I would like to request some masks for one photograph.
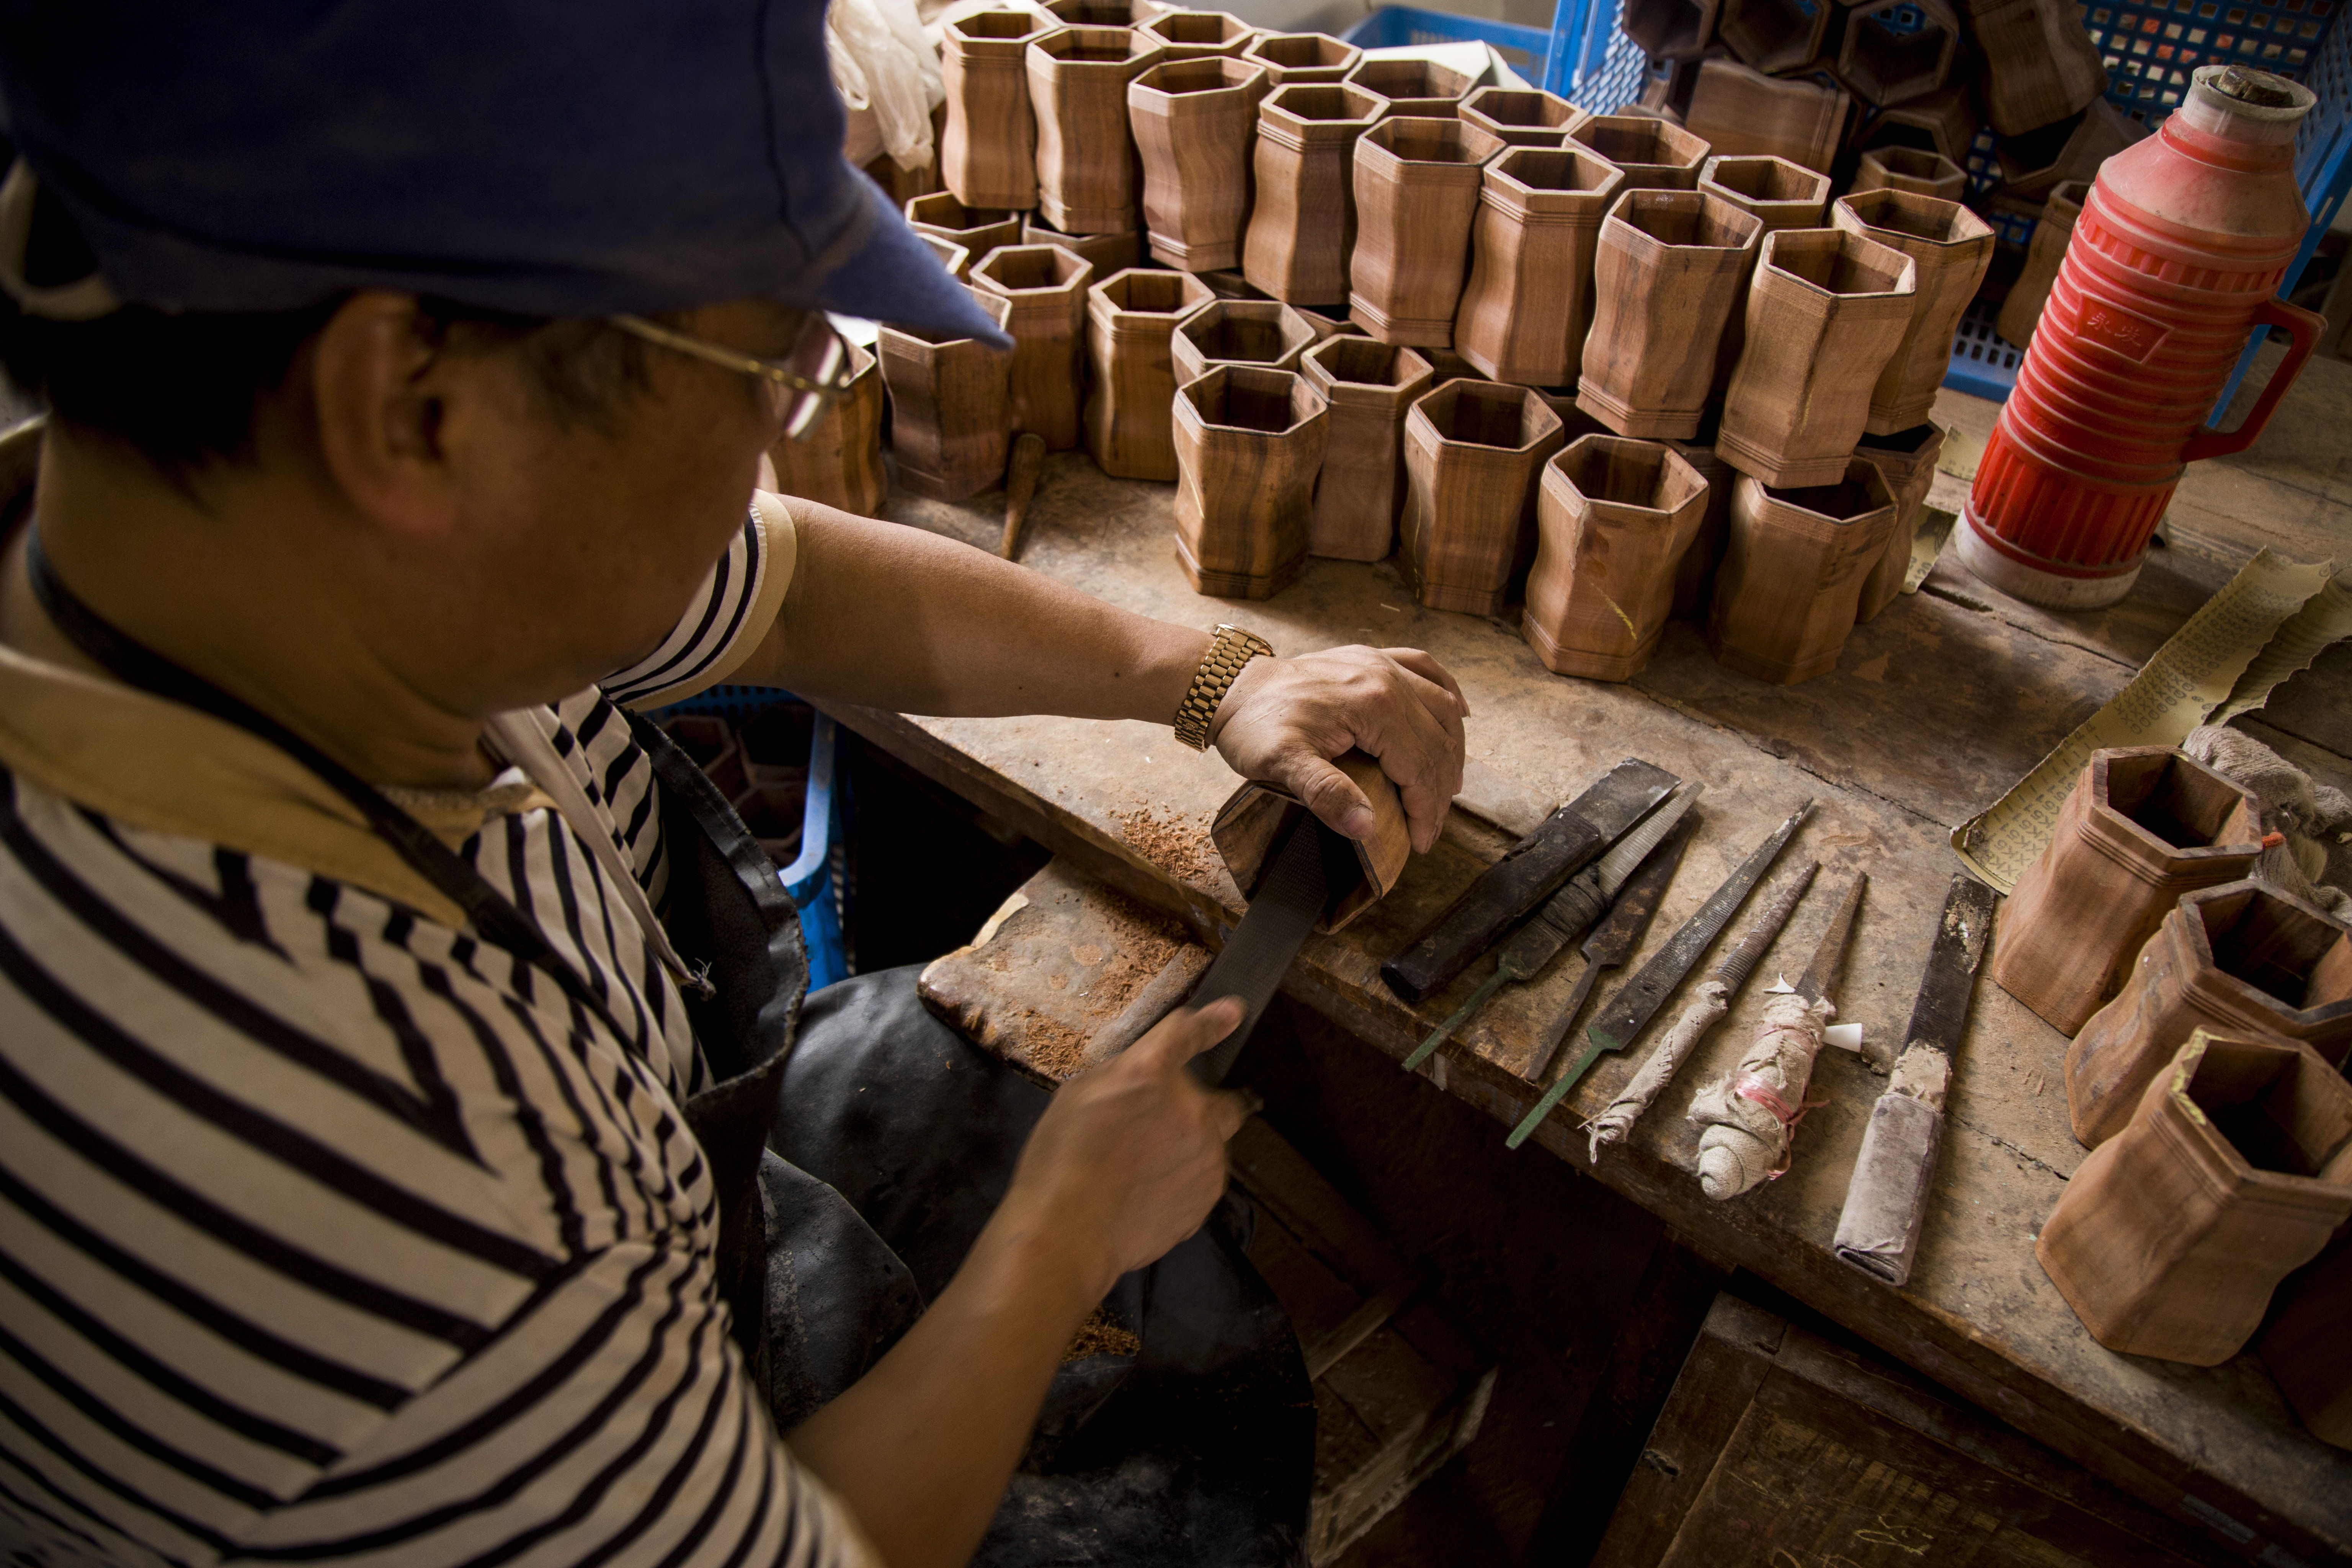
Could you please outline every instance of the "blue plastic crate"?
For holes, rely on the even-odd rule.
[[[781,879],[799,910],[813,991],[848,977],[843,928],[845,889],[842,870],[842,782],[837,772],[838,737],[835,721],[821,712],[814,718],[799,857],[781,872]],[[740,724],[764,711],[799,700],[779,688],[720,685],[650,714],[656,721],[676,715],[709,715]]]

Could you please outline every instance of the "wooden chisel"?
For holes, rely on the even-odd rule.
[[[1954,875],[1906,1032],[1905,1044],[1866,1128],[1833,1242],[1839,1259],[1897,1288],[1907,1282],[1939,1153],[1945,1100],[1970,1004],[1977,972],[1989,947],[1997,898],[1992,889],[1962,873]]]

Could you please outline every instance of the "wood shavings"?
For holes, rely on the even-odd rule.
[[[1062,1356],[1064,1364],[1096,1354],[1134,1355],[1139,1352],[1140,1341],[1135,1333],[1111,1321],[1104,1309],[1097,1307],[1079,1327]]]
[[[1032,1068],[1063,1080],[1083,1071],[1087,1065],[1085,1051],[1087,1037],[1069,1026],[1030,1009],[1024,1009],[1022,1052]]]
[[[1180,818],[1161,821],[1149,805],[1113,815],[1128,842],[1146,858],[1187,883],[1203,884],[1212,879],[1218,862],[1204,821],[1189,824]]]

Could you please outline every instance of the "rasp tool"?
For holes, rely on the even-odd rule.
[[[1348,840],[1322,825],[1310,812],[1299,811],[1244,913],[1192,994],[1198,1005],[1229,995],[1240,996],[1247,1005],[1244,1019],[1220,1045],[1192,1059],[1194,1077],[1212,1087],[1223,1081],[1327,904],[1330,888],[1349,874],[1355,852]]]
[[[1811,809],[1808,799],[1767,837],[1610,1002],[1601,1015],[1586,1031],[1588,1047],[1506,1139],[1507,1146],[1517,1148],[1607,1051],[1622,1050],[1635,1039],[1739,908]]]
[[[1404,1001],[1416,1004],[1440,990],[1490,949],[1504,933],[1642,819],[1680,780],[1646,762],[1626,758],[1485,870],[1452,905],[1381,968],[1383,980]]]
[[[1717,965],[1679,1018],[1614,1100],[1586,1124],[1591,1158],[1596,1163],[1601,1149],[1622,1140],[1717,1020],[1727,1013],[1743,985],[1774,942],[1819,872],[1819,862],[1809,862],[1774,898]]]
[[[1989,887],[1965,875],[1954,875],[1908,1026],[1905,1044],[1866,1127],[1832,1246],[1839,1259],[1893,1286],[1906,1285],[1915,1258],[1927,1201],[1939,1155],[1945,1100],[1969,1007],[1976,976],[1990,942],[1997,897]]]
[[[1503,985],[1530,980],[1606,911],[1628,879],[1682,819],[1704,786],[1685,782],[1661,805],[1594,863],[1564,882],[1501,947],[1495,972],[1402,1062],[1406,1070],[1417,1069],[1456,1028],[1465,1026]]]
[[[1587,963],[1564,1006],[1541,1037],[1522,1078],[1538,1083],[1580,1012],[1601,971],[1621,967],[1643,937],[1681,862],[1690,837],[1686,831],[1666,845],[1637,872],[1580,950]]]

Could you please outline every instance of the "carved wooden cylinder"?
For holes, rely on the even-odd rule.
[[[1461,101],[1475,87],[1475,78],[1434,61],[1402,58],[1365,58],[1344,78],[1348,82],[1387,100],[1387,118],[1451,118],[1456,116]]]
[[[940,146],[941,180],[961,204],[973,208],[1024,209],[1036,205],[1035,128],[1024,58],[1028,45],[1054,29],[1055,25],[1031,10],[1000,9],[971,14],[947,25],[942,30],[941,71],[946,89],[946,124]]]
[[[1622,174],[1581,148],[1513,147],[1485,166],[1474,229],[1472,270],[1455,317],[1454,349],[1492,380],[1553,387],[1574,379],[1591,316],[1594,256],[1603,217],[1622,185]]]
[[[1023,216],[1020,243],[1025,246],[1052,245],[1061,248],[1093,265],[1097,279],[1143,264],[1143,238],[1139,231],[1078,236],[1067,234],[1050,226],[1034,214]]]
[[[1502,146],[1486,133],[1455,120],[1392,117],[1380,121],[1355,142],[1352,173],[1359,232],[1350,261],[1349,312],[1355,321],[1380,341],[1413,346],[1448,346],[1466,271],[1472,220],[1478,204],[1483,163]]]
[[[1001,246],[1021,244],[1021,214],[1011,210],[969,208],[951,192],[941,191],[913,198],[905,203],[904,214],[914,230],[963,249],[975,260]]]
[[[1566,446],[1544,466],[1539,482],[1538,552],[1528,580],[1522,637],[1553,672],[1615,682],[1632,679],[1651,658],[1672,609],[1678,563],[1697,538],[1706,510],[1707,485],[1692,465],[1663,444],[1592,434]]]
[[[864,349],[848,346],[853,375],[847,388],[801,438],[782,440],[770,449],[782,493],[866,516],[879,516],[887,489],[881,451],[884,387],[877,360]]]
[[[1941,0],[1866,0],[1847,11],[1837,53],[1837,79],[1866,103],[1881,107],[1910,101],[1945,86],[1951,79],[1958,54],[1960,27],[1956,14]]]
[[[1168,8],[1139,22],[1139,28],[1162,52],[1162,60],[1172,61],[1239,56],[1256,37],[1256,29],[1228,13]]]
[[[1475,89],[1462,100],[1458,117],[1513,146],[1559,147],[1565,143],[1569,132],[1587,116],[1564,99],[1546,91],[1496,86]]]
[[[2319,1439],[2342,1448],[2352,1448],[2352,1338],[2344,1334],[2343,1324],[2352,1321],[2352,1231],[2341,1231],[2321,1257],[2286,1282],[2256,1346],[2265,1367],[2306,1427]]]
[[[1879,189],[1891,189],[1952,202],[1962,201],[1968,191],[1968,177],[1965,169],[1938,153],[1925,149],[1897,146],[1876,148],[1862,153],[1850,191],[1854,194]]]
[[[1837,483],[1870,419],[1872,389],[1908,330],[1917,268],[1910,258],[1862,237],[1832,228],[1786,230],[1765,236],[1750,286],[1745,318],[1746,344],[1728,387],[1717,450],[1735,467],[1771,486],[1800,487]]]
[[[1243,51],[1243,58],[1266,70],[1271,90],[1299,84],[1337,84],[1361,60],[1361,49],[1324,33],[1260,33]]]
[[[1776,490],[1744,474],[1735,482],[1725,557],[1717,568],[1706,631],[1707,648],[1718,664],[1773,684],[1794,684],[1832,671],[1853,627],[1863,576],[1893,527],[1894,503],[1877,469],[1864,460],[1850,459],[1844,476],[1833,485]]]
[[[2034,1256],[2095,1340],[2110,1350],[2209,1367],[2231,1359],[2256,1331],[2282,1279],[2317,1255],[2352,1212],[2352,1087],[2306,1046],[2199,1030],[2165,1059],[2121,1130],[2081,1163],[2038,1235]]]
[[[917,495],[936,500],[959,501],[995,486],[1003,476],[1012,433],[1008,378],[1013,354],[973,340],[885,326],[878,330],[877,353],[892,409],[892,444],[901,487]],[[1011,303],[1003,295],[973,289],[972,299],[1002,328],[1009,324]]]
[[[1590,117],[1570,131],[1568,138],[1624,172],[1624,189],[1693,189],[1712,148],[1703,139],[1661,119],[1618,114]]]
[[[1959,204],[1894,190],[1880,190],[1841,196],[1832,206],[1832,226],[1906,254],[1916,264],[1910,322],[1873,388],[1866,430],[1885,436],[1927,421],[1948,365],[1955,330],[1990,266],[1995,239],[1990,227]]]
[[[1697,63],[1681,121],[1685,130],[1722,154],[1775,155],[1827,173],[1839,153],[1852,110],[1852,97],[1830,80],[1768,76],[1733,60],[1707,59]]]
[[[2017,883],[1998,923],[1989,973],[2000,985],[2063,1034],[2072,1036],[2128,981],[2141,951],[2184,893],[2247,878],[2262,850],[2260,804],[2243,788],[2172,747],[2137,747],[2096,751],[2069,792],[2047,846]]]
[[[1211,596],[1267,598],[1292,581],[1305,563],[1313,483],[1323,459],[1328,416],[1322,400],[1302,376],[1261,366],[1226,365],[1181,387],[1174,400],[1174,435],[1180,472],[1174,506],[1178,563],[1196,592]]]
[[[1352,175],[1355,142],[1386,111],[1383,100],[1339,83],[1279,87],[1260,105],[1254,158],[1255,198],[1244,245],[1243,273],[1252,286],[1276,300],[1297,304],[1344,305],[1349,292],[1349,262],[1355,245],[1357,224]]]
[[[1401,529],[1405,563],[1420,602],[1430,607],[1481,615],[1499,615],[1507,600],[1513,576],[1533,558],[1534,475],[1564,439],[1561,422],[1541,397],[1528,388],[1458,378],[1418,398],[1406,418],[1402,441],[1409,488]]]
[[[1180,321],[1215,298],[1202,281],[1183,273],[1141,268],[1119,272],[1087,290],[1088,346],[1091,384],[1084,413],[1087,449],[1101,470],[1115,477],[1167,482],[1178,476],[1171,419],[1177,381],[1172,367],[1170,341]]]
[[[1308,546],[1310,554],[1359,561],[1383,561],[1391,552],[1406,489],[1401,434],[1409,407],[1433,384],[1433,374],[1427,361],[1412,350],[1359,336],[1333,336],[1310,348],[1299,362],[1303,374],[1328,405],[1328,426],[1323,466],[1316,482]]]
[[[1001,247],[972,268],[972,286],[1005,296],[1011,307],[1007,326],[1015,342],[1008,377],[1013,433],[1033,431],[1044,437],[1050,450],[1068,449],[1078,446],[1080,397],[1084,383],[1086,292],[1095,279],[1092,265],[1056,246]]]
[[[1160,64],[1142,73],[1127,89],[1129,120],[1144,169],[1142,207],[1152,256],[1171,268],[1197,273],[1237,267],[1249,211],[1250,159],[1256,109],[1267,85],[1264,70],[1234,58],[1213,56]]]
[[[2338,1065],[2352,1047],[2352,931],[2313,906],[2254,879],[2185,893],[2141,950],[2121,990],[2084,1025],[2063,1058],[2072,1129],[2082,1142],[2095,1147],[2121,1130],[2147,1085],[2183,1037],[2200,1027],[2307,1044]]]
[[[1757,218],[1765,236],[1784,229],[1821,226],[1830,195],[1831,183],[1828,175],[1780,157],[1764,154],[1717,155],[1710,157],[1703,166],[1697,190],[1725,201]],[[1718,400],[1727,390],[1745,343],[1746,301],[1753,268],[1740,280],[1738,294],[1720,341],[1712,391]]]
[[[1618,197],[1601,228],[1593,267],[1598,306],[1581,354],[1578,405],[1618,434],[1645,438],[1695,437],[1714,383],[1721,338],[1755,260],[1761,225],[1754,216],[1720,199],[1691,190],[1628,190]]]
[[[2029,242],[2025,265],[2004,299],[1995,328],[2003,340],[2021,348],[2027,344],[2045,306],[2090,187],[2086,182],[2065,182],[2049,195]]]
[[[1030,44],[1024,64],[1036,126],[1037,205],[1045,222],[1070,236],[1129,235],[1141,228],[1138,162],[1128,114],[1127,88],[1135,77],[1160,61],[1160,47],[1134,28],[1072,26],[1048,35]]]
[[[1300,356],[1318,340],[1312,328],[1294,310],[1276,300],[1215,300],[1187,316],[1178,327],[1171,344],[1173,373],[1180,386],[1223,363],[1258,364],[1284,370],[1296,370]]]
[[[1962,0],[1963,22],[1981,67],[1976,86],[1993,130],[2003,137],[2023,134],[2081,111],[2107,89],[2107,76],[2073,0]]]
[[[1930,423],[1886,437],[1864,436],[1855,453],[1879,468],[1895,502],[1895,518],[1885,549],[1866,575],[1857,608],[1857,621],[1868,624],[1899,595],[1910,564],[1911,546],[1924,499],[1931,485],[1946,436],[1943,428]]]

